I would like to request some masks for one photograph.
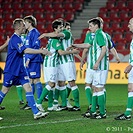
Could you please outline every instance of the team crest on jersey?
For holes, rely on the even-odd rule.
[[[61,45],[58,43],[55,45],[58,47]]]
[[[19,51],[23,45],[22,43],[19,44],[18,42],[18,45]]]
[[[25,43],[25,45],[29,45],[29,40],[26,40]]]

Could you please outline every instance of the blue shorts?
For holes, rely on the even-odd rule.
[[[28,66],[27,70],[29,77],[29,78],[33,79],[42,77],[41,76],[41,63],[35,62],[30,62],[29,64],[29,68]]]
[[[14,86],[19,85],[23,85],[27,83],[29,83],[29,78],[26,72],[22,72],[24,73],[20,73],[20,75],[18,76],[13,75],[9,73],[4,73],[4,77],[3,84],[5,87],[11,87],[12,85],[16,85]]]

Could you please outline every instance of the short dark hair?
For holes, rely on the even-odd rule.
[[[54,27],[56,30],[60,24],[61,26],[62,22],[58,20],[56,20],[52,22],[52,27],[54,31]]]
[[[19,27],[23,22],[24,24],[24,20],[21,18],[16,18],[13,22],[13,28],[15,29]]]
[[[101,23],[100,20],[99,20],[95,18],[93,20],[92,18],[89,22],[89,23],[93,23],[94,25],[98,25],[99,29],[101,27]]]
[[[67,21],[65,27],[68,26],[70,26],[70,23],[68,22]]]
[[[27,15],[29,16],[24,17],[24,21],[29,21],[27,22],[31,23],[32,26],[35,27],[37,26],[37,22],[35,17],[31,15]]]

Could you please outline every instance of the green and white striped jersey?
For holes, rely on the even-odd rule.
[[[129,58],[129,62],[133,67],[133,38],[130,44],[130,54]]]
[[[111,40],[111,36],[107,33],[105,33],[108,40],[108,48],[110,49],[114,47],[112,41]]]
[[[90,47],[87,54],[87,68],[92,69],[93,69],[93,65],[92,67],[93,63],[92,62],[93,58],[92,51],[92,47]],[[95,33],[87,32],[84,42],[86,45],[87,43],[91,45],[93,44],[93,40],[95,36]]]
[[[72,34],[71,32],[65,29],[61,32],[64,34],[64,38],[61,38],[61,42],[62,50],[66,51],[67,48],[72,45],[73,41]],[[73,62],[74,60],[74,55],[72,54],[68,54],[70,55],[63,55],[59,56],[59,63],[62,64],[69,62]]]
[[[91,66],[95,66],[94,65],[98,59],[100,55],[102,49],[101,48],[102,46],[106,46],[107,48],[106,54],[105,55],[101,61],[100,62],[99,66],[99,70],[108,70],[109,66],[109,59],[108,44],[108,40],[106,34],[101,30],[103,29],[98,29],[95,34],[95,36],[93,42],[92,48],[93,62],[92,60],[93,65]]]
[[[53,54],[51,56],[47,56],[47,54],[44,59],[44,66],[47,67],[57,67],[59,63],[59,57],[58,50],[62,49],[61,46],[61,44],[59,40],[55,38],[50,38],[48,41],[47,47],[48,51],[49,51]]]

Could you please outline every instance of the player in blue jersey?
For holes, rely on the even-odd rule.
[[[39,99],[42,92],[42,85],[40,81],[41,73],[41,66],[43,62],[43,58],[42,58],[41,54],[25,54],[25,63],[26,67],[30,80],[30,81],[32,88],[33,94],[35,93],[35,89],[36,87],[37,99]],[[36,28],[37,23],[36,18],[31,15],[24,17],[25,24],[26,28],[28,31],[28,33],[26,37],[26,41],[25,43],[26,47],[36,49],[40,49],[40,44],[41,46],[40,40],[38,40],[38,38],[40,35],[39,31]],[[27,104],[22,108],[25,109],[27,108]]]
[[[38,110],[35,104],[34,96],[33,95],[31,86],[29,82],[29,78],[26,72],[26,70],[23,64],[23,55],[24,53],[35,54],[41,54],[50,55],[52,54],[45,49],[41,49],[35,50],[36,49],[26,48],[23,44],[21,38],[21,34],[25,32],[25,24],[23,19],[18,18],[13,21],[13,27],[15,31],[13,35],[11,37],[9,41],[7,55],[6,62],[4,70],[4,75],[3,84],[2,88],[0,92],[0,104],[1,104],[4,98],[9,91],[11,86],[14,85],[22,85],[26,92],[26,98],[28,102],[28,104],[31,108],[33,113],[34,119],[36,119],[44,117],[48,115],[48,112],[45,112],[43,113]]]
[[[9,38],[8,36],[6,42],[2,45],[0,47],[0,52],[6,48],[8,44],[9,40]],[[4,110],[6,108],[4,106],[0,106],[0,110]],[[4,118],[0,117],[0,121],[1,120]]]

